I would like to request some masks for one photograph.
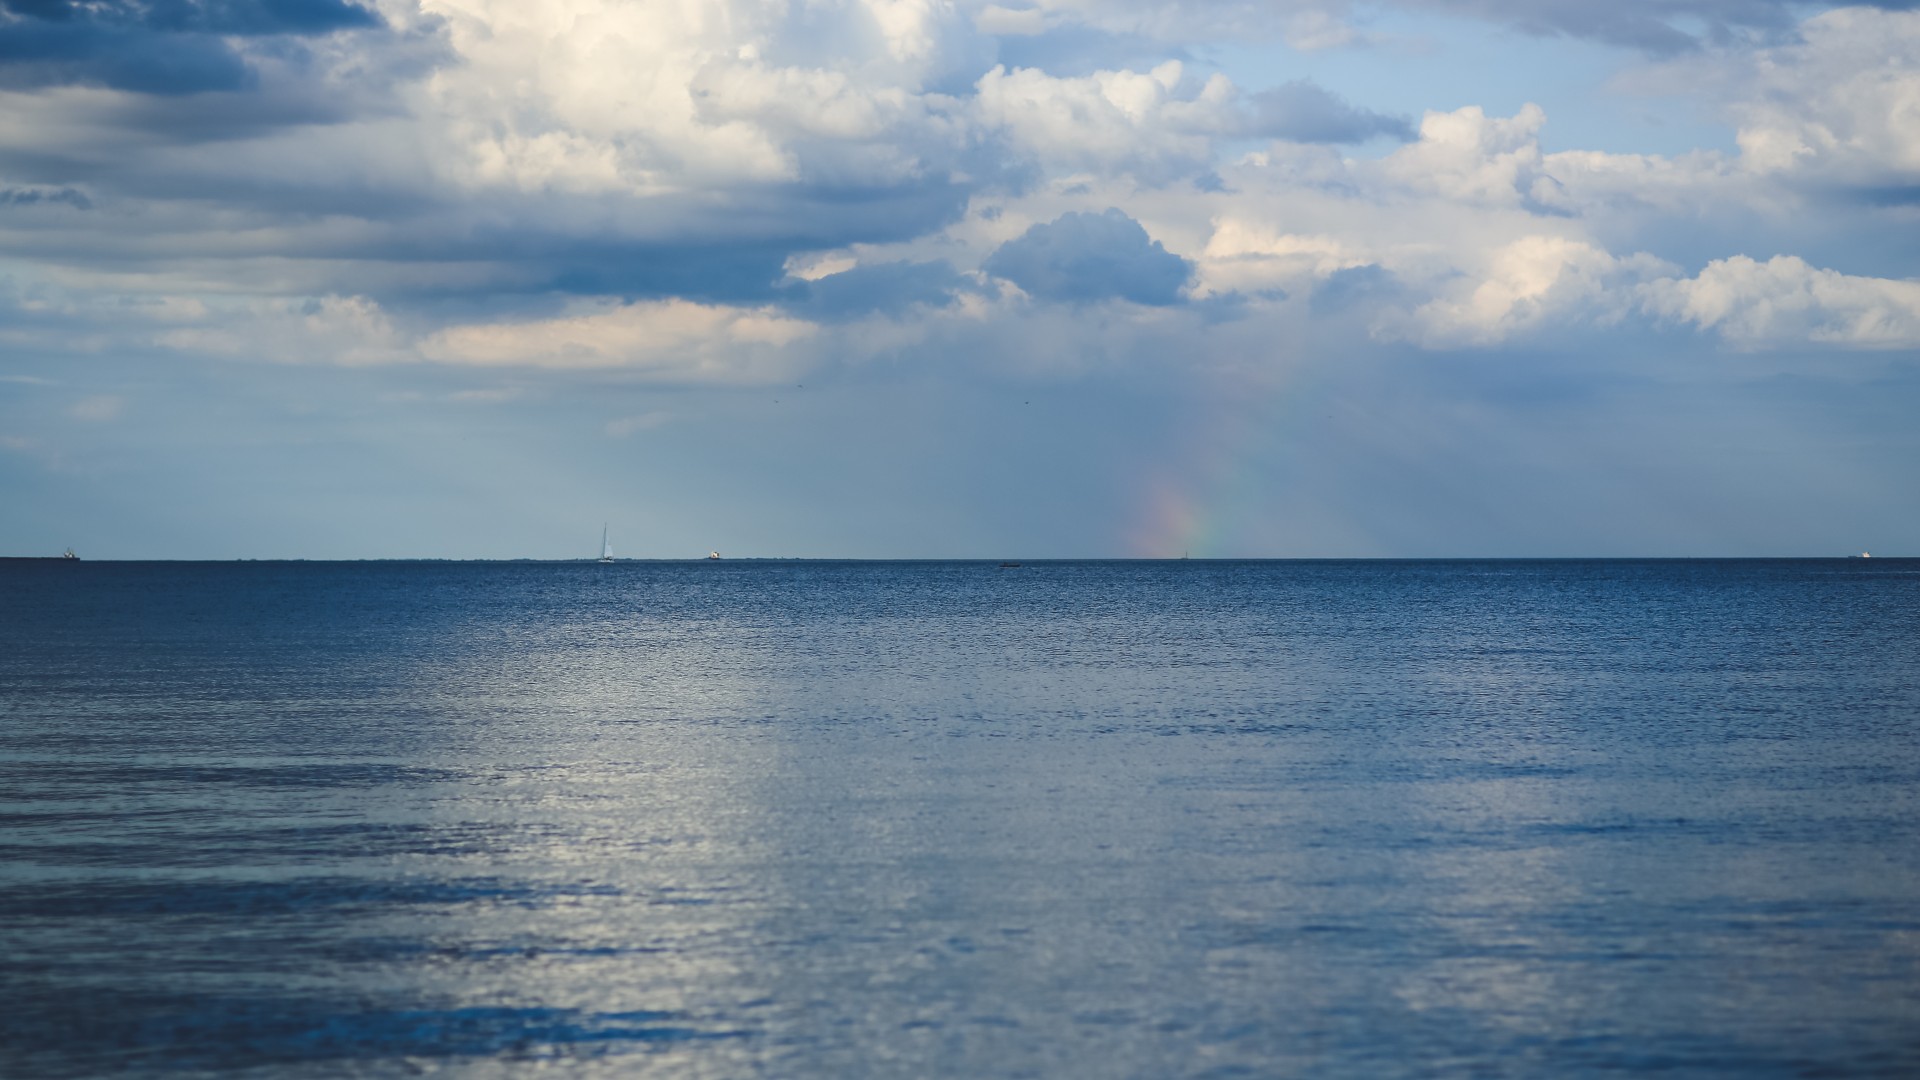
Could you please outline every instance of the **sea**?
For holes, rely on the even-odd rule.
[[[1920,559],[1833,560],[840,562],[0,562],[0,1076],[918,1078],[923,1077],[1920,1077]]]

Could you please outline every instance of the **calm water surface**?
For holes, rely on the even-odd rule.
[[[0,563],[0,1074],[507,1075],[742,1077],[1741,1076],[1920,1076],[1920,560],[1767,562],[895,563]]]

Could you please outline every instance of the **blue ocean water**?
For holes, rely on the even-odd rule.
[[[852,563],[0,563],[0,1075],[62,1077],[125,1071],[238,1076],[521,1075],[711,1077],[1478,1077],[1920,1075],[1920,559],[1783,561]]]

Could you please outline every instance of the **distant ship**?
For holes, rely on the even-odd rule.
[[[69,546],[62,553],[61,558],[65,560],[78,560],[80,556]]]
[[[716,551],[710,551],[707,557],[710,560],[717,560],[721,558],[721,555]]]
[[[1849,558],[1862,558],[1860,559],[1872,558],[1869,552],[1863,552],[1858,555],[1853,556],[1849,556]]]

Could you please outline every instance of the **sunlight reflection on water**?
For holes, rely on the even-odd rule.
[[[1043,564],[1008,573],[984,564],[117,564],[8,568],[0,643],[0,944],[7,952],[0,1072],[71,1076],[116,1069],[509,1073],[540,1060],[580,1073],[743,1076],[1589,1075],[1654,1068],[1695,1075],[1910,1074],[1920,1068],[1920,667],[1920,581],[1891,559],[1885,573],[1833,573],[1829,563]]]

